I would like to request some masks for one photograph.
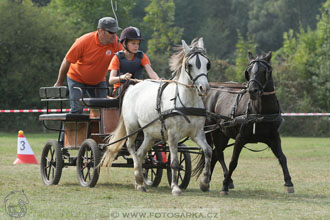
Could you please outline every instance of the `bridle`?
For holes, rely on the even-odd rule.
[[[251,82],[255,82],[258,86],[260,88],[262,96],[263,95],[267,95],[274,94],[275,92],[274,90],[270,92],[265,92],[264,90],[266,87],[268,83],[272,72],[272,68],[270,64],[266,61],[261,59],[253,59],[248,65],[245,71],[245,77],[248,82],[247,85],[247,87],[249,87]],[[266,70],[266,79],[264,84],[263,84],[258,80],[254,77],[255,78],[250,79],[248,69],[252,67],[256,63],[257,63],[264,67]]]
[[[188,75],[191,81],[192,81],[192,85],[195,86],[195,83],[199,77],[206,76],[204,77],[208,78],[207,73],[203,73],[199,74],[195,77],[192,76],[190,72],[191,66],[191,64],[189,64],[189,60],[196,56],[196,65],[197,69],[200,69],[201,65],[200,59],[199,56],[200,55],[207,59],[208,61],[207,65],[207,69],[208,71],[211,67],[211,63],[209,59],[208,59],[206,55],[206,52],[203,48],[193,47],[190,52],[185,55],[186,60],[184,66],[185,64],[185,71]]]

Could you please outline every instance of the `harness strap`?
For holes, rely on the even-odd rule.
[[[161,111],[161,97],[163,93],[163,92],[169,83],[169,82],[162,83],[161,81],[159,88],[158,89],[156,104],[156,109],[159,115],[159,119],[161,122],[161,129],[162,143],[165,144],[165,141],[164,130],[166,130],[165,124],[164,121],[164,116]]]

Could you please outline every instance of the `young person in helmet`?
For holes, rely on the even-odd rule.
[[[120,37],[120,41],[124,48],[124,50],[117,52],[113,58],[108,68],[110,72],[109,83],[115,87],[113,93],[115,96],[121,93],[119,89],[125,80],[136,79],[143,79],[143,70],[145,70],[151,79],[159,79],[157,73],[152,69],[150,61],[146,54],[139,50],[138,51],[140,43],[143,39],[141,34],[138,28],[134,27],[126,27],[122,32]]]

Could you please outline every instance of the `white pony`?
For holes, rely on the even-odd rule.
[[[202,191],[208,191],[210,178],[210,161],[212,153],[211,147],[207,143],[204,131],[205,115],[191,113],[195,110],[201,112],[205,111],[204,105],[201,96],[206,95],[210,88],[207,77],[207,72],[210,66],[210,62],[205,54],[203,39],[201,38],[197,41],[193,41],[190,48],[182,39],[182,47],[178,47],[178,52],[171,57],[170,62],[170,66],[173,73],[173,80],[164,89],[160,99],[159,106],[162,113],[166,112],[170,112],[174,113],[170,117],[166,117],[162,120],[157,120],[142,130],[145,136],[142,144],[136,152],[134,144],[137,135],[135,134],[127,138],[127,148],[133,159],[134,163],[135,186],[137,190],[145,191],[142,163],[146,154],[154,144],[156,140],[164,138],[168,143],[171,155],[172,182],[171,185],[173,195],[180,195],[182,192],[178,185],[178,171],[179,167],[178,156],[178,143],[182,138],[189,137],[198,145],[202,148],[205,156],[205,165],[200,182],[200,187]],[[156,83],[154,81],[146,80],[134,86],[130,86],[127,90],[124,96],[122,106],[122,112],[118,127],[112,136],[109,142],[113,142],[147,125],[153,120],[159,118],[159,113],[156,109],[157,98],[160,82]],[[110,167],[118,152],[124,144],[125,139],[117,143],[108,146],[100,164]],[[163,138],[160,132],[163,127]]]

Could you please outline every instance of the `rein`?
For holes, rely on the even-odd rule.
[[[180,82],[176,80],[172,80],[158,79],[159,80],[153,79],[147,79],[143,80],[135,79],[128,79],[135,82],[139,82],[148,81],[159,83],[159,82],[162,83],[162,82],[169,83],[174,83],[184,86],[188,88],[194,88],[194,85],[188,85]]]
[[[172,79],[170,80],[165,80],[161,79],[159,80],[147,79],[147,81],[157,82],[160,83],[157,96],[156,105],[156,109],[159,115],[158,117],[154,119],[144,126],[133,132],[111,143],[105,144],[107,146],[114,144],[126,139],[131,136],[141,131],[155,122],[159,120],[161,121],[161,128],[162,142],[165,143],[164,129],[166,131],[165,123],[165,119],[174,116],[183,116],[188,123],[191,123],[187,116],[200,116],[205,117],[207,116],[207,112],[205,108],[185,107],[181,100],[178,90],[178,85],[186,86],[184,87],[189,88],[195,88],[195,83],[199,77],[203,76],[207,77],[207,73],[202,73],[198,75],[194,78],[191,75],[189,68],[187,72],[188,61],[194,56],[197,55],[197,63],[196,65],[199,70],[200,66],[198,68],[198,61],[200,62],[198,55],[199,54],[205,57],[209,62],[207,68],[208,70],[210,67],[210,63],[209,59],[205,56],[205,50],[201,48],[194,48],[185,56],[189,58],[185,62],[185,70],[192,82],[192,85],[188,85]],[[172,99],[174,102],[174,108],[165,111],[161,111],[161,97],[163,92],[169,83],[176,83],[176,96]],[[177,97],[183,107],[176,107],[176,103]],[[145,80],[133,79],[126,79],[136,82],[141,82]]]
[[[159,115],[159,119],[161,123],[161,130],[162,140],[164,144],[165,142],[164,130],[166,130],[165,119],[176,115],[183,116],[186,121],[189,123],[191,122],[187,116],[200,116],[205,117],[207,116],[207,112],[205,108],[201,108],[187,107],[183,104],[179,93],[178,84],[183,85],[175,80],[168,80],[163,84],[161,83],[159,87],[157,96],[156,109]],[[208,61],[207,68],[209,71],[210,65],[210,60],[205,56],[206,51],[201,48],[194,47],[190,52],[185,55],[185,59],[184,63],[185,71],[189,77],[192,82],[192,85],[188,85],[182,84],[188,88],[195,88],[195,83],[199,77],[205,76],[207,79],[207,74],[205,73],[198,74],[195,78],[191,75],[190,71],[190,67],[189,60],[195,56],[196,56],[196,66],[199,70],[201,66],[199,55],[205,57]],[[174,108],[164,111],[161,110],[161,99],[163,92],[167,86],[170,82],[176,82],[176,90],[175,97],[170,100],[174,102]],[[177,99],[181,103],[182,107],[177,107]]]
[[[239,87],[227,86],[225,84],[222,86],[218,86],[209,88],[212,90],[215,90],[229,93],[236,94],[243,94],[247,92],[248,87],[246,86]],[[273,91],[267,92],[263,92],[261,95],[265,96],[270,95],[276,94],[276,92],[274,89]],[[239,89],[241,90],[238,90]]]

